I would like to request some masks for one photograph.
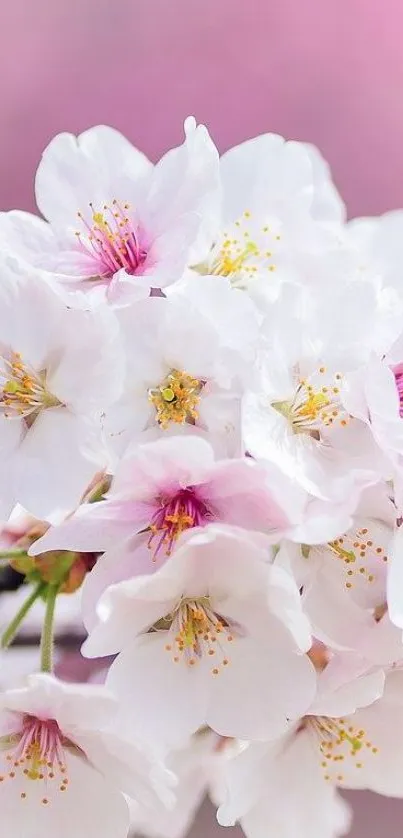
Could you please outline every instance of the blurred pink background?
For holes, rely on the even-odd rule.
[[[155,160],[166,148],[181,141],[183,118],[191,113],[207,124],[220,150],[260,132],[271,131],[316,143],[331,164],[337,184],[345,198],[350,215],[377,213],[403,205],[403,0],[203,0],[11,0],[0,0],[0,96],[2,115],[0,138],[0,208],[34,208],[33,177],[42,149],[55,133],[65,130],[77,132],[101,121],[116,126]],[[354,795],[356,814],[353,834],[357,838],[400,837],[403,815],[403,802],[390,801],[365,794]],[[219,829],[207,807],[193,829],[193,838],[214,838]]]
[[[106,122],[118,127],[153,158],[180,140],[182,119],[190,113],[207,123],[221,150],[255,133],[271,130],[316,143],[331,163],[337,184],[345,196],[350,214],[376,213],[403,204],[403,103],[402,0],[196,0],[11,0],[1,0],[0,77],[2,116],[0,139],[0,208],[33,208],[32,178],[43,147],[54,134],[63,130],[78,132],[95,123]]]

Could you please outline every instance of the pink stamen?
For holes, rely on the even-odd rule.
[[[214,517],[211,510],[207,506],[191,488],[178,491],[173,497],[162,499],[160,506],[154,514],[149,527],[150,535],[148,543],[148,547],[153,550],[153,559],[156,560],[158,554],[162,549],[169,557],[171,553],[175,543],[181,534],[190,528],[204,525]]]
[[[21,789],[20,797],[23,801],[28,797],[31,781],[43,782],[43,793],[42,804],[47,805],[50,801],[50,793],[55,790],[62,792],[67,791],[69,781],[66,773],[65,748],[81,753],[80,749],[67,739],[62,733],[57,722],[53,719],[43,720],[25,713],[21,718],[19,730],[14,734],[0,738],[1,751],[7,750],[6,760],[10,769],[6,775],[0,775],[0,781],[13,780],[18,783]]]
[[[393,372],[398,393],[399,397],[400,406],[399,411],[401,417],[403,418],[403,362],[400,363],[391,367],[392,372]]]
[[[91,225],[79,211],[78,215],[85,229],[85,237],[79,232],[75,233],[82,251],[96,259],[98,275],[103,278],[110,279],[118,271],[123,268],[131,275],[141,274],[143,267],[148,255],[147,249],[141,241],[143,237],[142,232],[134,223],[128,214],[129,204],[122,205],[113,199],[112,206],[104,205],[101,211],[96,211],[91,203],[92,223]]]

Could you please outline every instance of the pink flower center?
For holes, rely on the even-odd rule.
[[[169,557],[175,544],[180,535],[188,529],[193,527],[202,526],[213,519],[213,514],[204,501],[199,498],[193,489],[183,489],[169,499],[162,499],[161,504],[153,516],[149,527],[150,535],[148,543],[148,547],[153,550],[154,561],[161,550]]]
[[[8,772],[0,776],[0,782],[11,780],[17,782],[21,788],[20,795],[22,801],[28,798],[31,781],[42,782],[43,790],[42,804],[46,805],[50,802],[49,798],[54,791],[65,792],[68,788],[68,781],[64,750],[67,747],[78,750],[62,733],[57,722],[53,719],[43,720],[33,716],[26,714],[22,717],[21,728],[17,733],[2,737],[0,741],[1,750],[8,752],[5,758],[9,768]]]
[[[102,207],[102,211],[96,211],[91,203],[92,224],[88,222],[80,211],[78,215],[85,229],[84,235],[80,232],[75,232],[81,249],[96,260],[97,268],[97,275],[105,279],[110,279],[118,271],[123,268],[130,275],[141,274],[148,254],[144,239],[144,233],[134,222],[128,213],[130,205],[126,203],[122,205],[115,198],[110,207],[106,204]]]
[[[403,362],[400,363],[391,367],[391,369],[394,375],[395,379],[396,386],[399,398],[400,407],[399,410],[400,415],[403,419]]]

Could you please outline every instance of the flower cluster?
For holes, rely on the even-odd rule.
[[[184,142],[154,165],[118,132],[101,125],[78,136],[60,134],[46,148],[36,175],[36,199],[43,218],[17,211],[0,214],[0,500],[2,561],[23,576],[24,601],[2,633],[2,649],[9,647],[34,603],[43,605],[40,670],[0,693],[0,812],[4,833],[40,838],[125,838],[130,828],[152,838],[183,838],[203,794],[211,794],[222,826],[239,822],[248,838],[274,833],[284,838],[337,838],[349,829],[349,811],[338,790],[357,787],[403,798],[403,244],[403,211],[349,222],[327,166],[316,149],[269,133],[239,145],[220,157],[205,127],[186,119]],[[106,683],[66,683],[54,674],[51,646],[60,596],[79,595],[86,634],[81,654],[101,660]]]

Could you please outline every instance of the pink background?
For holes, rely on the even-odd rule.
[[[8,0],[0,0],[0,208],[33,208],[33,175],[42,150],[53,134],[63,130],[78,132],[101,121],[119,128],[155,160],[169,146],[181,141],[183,118],[190,113],[207,123],[221,151],[249,136],[269,130],[316,143],[332,165],[336,181],[347,202],[350,215],[375,213],[403,205],[403,0]],[[358,838],[393,838],[401,835],[403,804],[361,794],[354,797],[357,812],[353,834]],[[195,827],[194,836],[211,838],[218,829],[207,808]]]
[[[181,138],[181,122],[190,113],[208,124],[221,150],[255,133],[271,130],[317,143],[333,167],[335,178],[346,199],[351,214],[378,212],[403,204],[403,105],[402,0],[8,0],[0,0],[0,97],[2,118],[0,136],[0,207],[32,207],[32,177],[43,146],[60,130],[79,131],[97,122],[108,122],[119,128],[154,158]]]

